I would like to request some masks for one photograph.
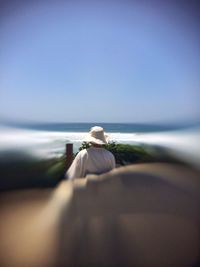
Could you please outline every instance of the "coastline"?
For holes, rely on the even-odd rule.
[[[12,128],[6,127],[1,127],[0,132],[0,161],[1,179],[0,184],[1,190],[12,188],[13,189],[22,187],[24,188],[37,187],[51,187],[56,185],[59,181],[63,179],[65,171],[65,147],[67,143],[72,143],[74,148],[75,155],[81,145],[86,132],[66,132],[44,131]],[[192,128],[192,129],[150,133],[119,133],[107,132],[110,136],[111,143],[114,141],[116,145],[122,145],[122,149],[123,153],[118,156],[124,160],[124,164],[135,164],[145,162],[173,162],[189,166],[200,171],[200,128]],[[134,146],[139,148],[142,153],[137,156],[131,156],[123,159],[124,155],[128,153],[134,153]]]

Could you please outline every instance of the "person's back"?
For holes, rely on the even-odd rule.
[[[107,138],[104,134],[103,128],[102,128],[98,126],[94,126],[96,127],[92,127],[90,132],[88,135],[86,140],[91,143],[91,147],[87,149],[81,150],[77,155],[69,169],[66,175],[68,179],[72,179],[77,178],[84,177],[89,174],[101,174],[109,171],[115,168],[115,159],[112,153],[104,148],[103,149],[102,145],[107,143]]]
[[[101,147],[96,147],[92,146],[88,149],[87,149],[85,154],[86,154],[87,159],[85,171],[86,171],[86,175],[92,173],[101,174],[109,171],[115,167],[115,159],[112,153],[109,151]]]

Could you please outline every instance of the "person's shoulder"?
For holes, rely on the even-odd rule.
[[[82,149],[82,150],[78,152],[77,157],[80,158],[84,157],[87,153],[87,149]]]

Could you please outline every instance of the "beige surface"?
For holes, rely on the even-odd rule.
[[[187,168],[176,165],[160,164],[142,164],[133,166],[117,169],[108,174],[63,182],[56,189],[34,190],[28,190],[19,192],[5,193],[1,195],[0,226],[0,267],[23,267],[28,266],[32,267],[61,266],[195,266],[200,263],[200,180],[199,174]]]

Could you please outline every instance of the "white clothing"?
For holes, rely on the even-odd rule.
[[[94,147],[90,147],[90,148],[82,150],[78,153],[69,169],[66,174],[66,178],[71,179],[82,177],[84,177],[89,174],[101,174],[109,171],[115,168],[115,159],[112,153],[109,151],[101,147],[100,148]]]

